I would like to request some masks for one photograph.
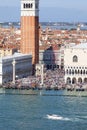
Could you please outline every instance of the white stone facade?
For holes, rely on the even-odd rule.
[[[86,83],[87,81],[87,43],[82,43],[80,44],[70,48],[66,48],[64,51],[64,61],[65,77],[65,83],[75,84],[76,83]]]
[[[21,16],[39,16],[39,0],[21,0]]]
[[[18,77],[16,78],[20,78],[28,76],[32,74],[32,56],[27,54],[20,54],[17,53],[11,56],[7,56],[2,58],[0,58],[0,84],[2,84],[8,82],[13,81],[13,64],[12,63],[14,59],[15,61],[15,78]]]

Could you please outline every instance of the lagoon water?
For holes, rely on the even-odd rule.
[[[75,97],[52,95],[40,95],[42,94],[34,95],[23,95],[1,94],[0,97],[0,130],[87,130],[87,97]],[[50,90],[49,93],[51,93]]]

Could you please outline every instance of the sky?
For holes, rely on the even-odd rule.
[[[40,22],[50,22],[48,21],[57,22],[87,22],[87,0],[40,0],[40,5],[39,3],[40,9]],[[22,0],[0,0],[0,22],[13,21],[20,21],[20,1]]]

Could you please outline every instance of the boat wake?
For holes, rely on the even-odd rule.
[[[47,113],[46,118],[50,120],[54,120],[67,121],[77,122],[81,122],[86,121],[87,117],[87,116],[78,116],[69,118],[60,116],[55,114],[48,114]]]
[[[52,120],[60,120],[69,121],[71,119],[64,117],[57,115],[53,114],[51,115],[47,115],[46,118]]]

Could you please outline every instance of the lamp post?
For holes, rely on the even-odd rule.
[[[13,67],[13,84],[15,84],[15,66],[16,62],[14,58],[12,63]]]
[[[43,77],[44,73],[43,75],[44,64],[41,64],[41,85],[43,85],[44,80],[43,82]]]

